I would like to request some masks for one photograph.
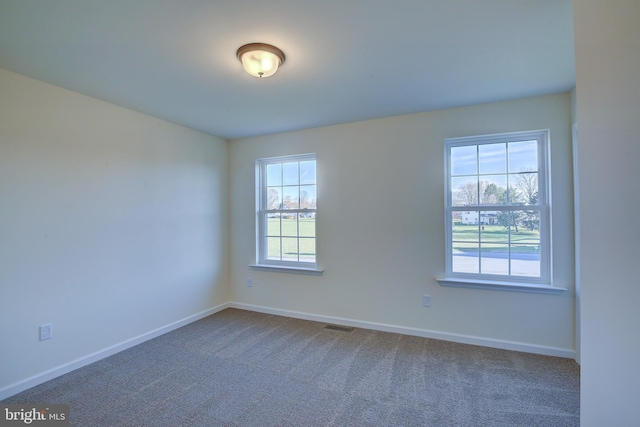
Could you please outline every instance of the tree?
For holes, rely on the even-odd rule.
[[[300,194],[300,208],[309,208],[310,205],[309,200],[309,196],[308,192],[303,190]]]
[[[530,231],[539,230],[539,211],[522,211],[522,217],[520,220],[523,226]]]
[[[514,227],[516,234],[518,231],[518,226],[521,221],[522,213],[521,211],[500,211],[497,216],[497,223],[508,229]],[[522,196],[518,189],[512,186],[509,186],[508,190],[499,196],[499,204],[507,204],[507,200],[512,205],[522,203]]]
[[[458,203],[465,206],[476,205],[478,200],[477,198],[478,192],[477,185],[470,182],[458,188],[457,198]]]
[[[522,214],[520,211],[500,211],[497,215],[496,219],[498,224],[508,229],[513,227],[516,233],[518,232],[518,223],[520,222]]]
[[[482,201],[483,204],[500,204],[500,200],[506,200],[505,189],[496,185],[495,183],[484,182],[483,200]]]
[[[273,188],[269,188],[268,190],[268,194],[267,209],[271,210],[272,209],[279,209],[281,208],[279,192],[275,189]]]
[[[525,204],[532,205],[538,205],[538,174],[534,172],[532,173],[523,173],[518,175],[517,182],[517,186],[521,193]]]
[[[537,205],[539,201],[538,200],[539,195],[538,190],[538,174],[534,172],[532,173],[523,173],[518,175],[517,183],[525,205]],[[539,228],[539,211],[535,210],[528,211],[524,211],[522,214],[521,222],[524,227],[531,231],[538,230]]]
[[[286,195],[284,199],[284,208],[287,209],[295,208],[298,206],[293,204],[295,202],[291,196],[290,195]]]

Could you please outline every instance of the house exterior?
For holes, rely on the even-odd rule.
[[[461,221],[463,225],[477,225],[479,222],[479,216],[480,218],[480,223],[484,225],[493,225],[497,224],[497,211],[486,211],[480,212],[480,216],[478,211],[463,211],[461,217]]]

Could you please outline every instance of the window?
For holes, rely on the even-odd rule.
[[[316,223],[317,201],[316,164],[315,153],[293,156],[261,159],[257,160],[257,204],[258,208],[257,219],[257,266],[276,266],[312,270],[317,268],[316,247]]]
[[[471,283],[485,281],[523,286],[550,285],[550,214],[548,184],[548,131],[531,131],[514,133],[450,139],[445,139],[446,178],[445,183],[446,233],[446,259],[447,279],[458,279]]]

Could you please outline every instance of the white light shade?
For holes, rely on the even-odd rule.
[[[261,78],[273,75],[284,61],[284,53],[276,47],[260,43],[253,43],[245,45],[238,49],[237,54],[238,59],[242,62],[244,69],[252,76]]]

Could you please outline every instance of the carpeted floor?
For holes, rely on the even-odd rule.
[[[360,329],[349,332],[325,329],[325,324],[233,309],[228,309],[6,399],[2,403],[25,403],[70,404],[71,426],[296,426],[554,426],[579,426],[579,367],[573,360],[500,350],[396,334]]]

